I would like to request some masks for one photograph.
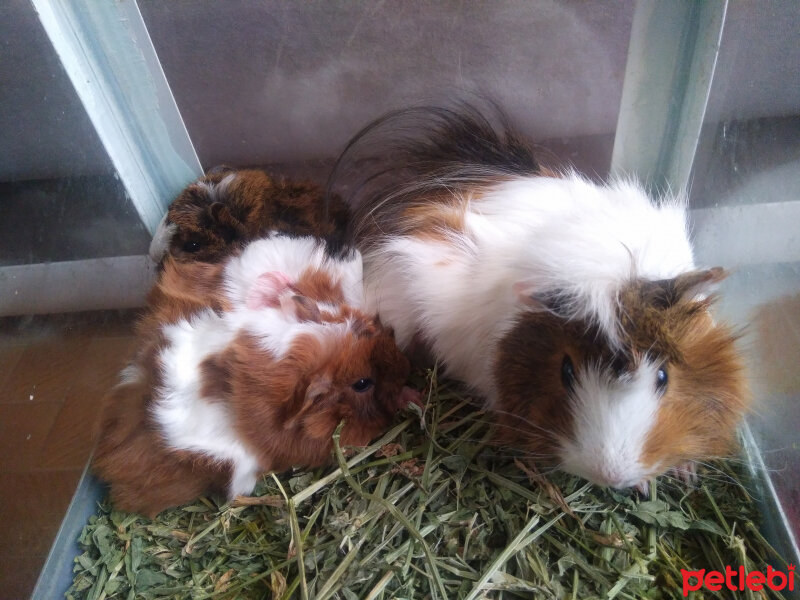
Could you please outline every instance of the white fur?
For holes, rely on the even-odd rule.
[[[649,469],[640,462],[646,439],[655,425],[660,398],[656,385],[656,374],[659,366],[645,360],[635,372],[618,379],[591,365],[578,374],[571,399],[574,420],[572,437],[561,439],[561,468],[601,484],[622,488],[635,486],[647,478],[654,470],[652,464]]]
[[[323,343],[337,343],[353,325],[349,322],[333,323],[299,322],[294,314],[277,306],[251,309],[245,304],[250,285],[264,272],[280,271],[296,279],[309,265],[323,268],[341,283],[346,297],[362,303],[360,255],[341,261],[329,259],[316,241],[310,238],[276,237],[253,242],[240,257],[231,258],[225,270],[226,286],[233,309],[219,315],[210,309],[162,328],[167,343],[159,356],[163,371],[163,385],[155,392],[152,413],[161,430],[167,444],[172,448],[200,453],[214,460],[232,463],[233,474],[229,489],[229,496],[251,492],[261,468],[255,455],[240,440],[225,402],[201,396],[200,389],[202,384],[200,366],[209,356],[222,352],[242,330],[256,337],[261,347],[278,360],[284,356],[299,335],[312,335]],[[321,307],[336,313],[341,307],[325,304]],[[137,373],[125,371],[127,378],[134,377]]]
[[[150,244],[148,253],[150,258],[155,262],[160,262],[168,250],[171,240],[177,230],[176,224],[167,224],[167,213],[165,213],[158,225]]]
[[[278,309],[266,309],[255,310],[243,309],[235,311],[226,315],[226,320],[238,330],[243,330],[256,337],[261,348],[271,353],[275,359],[279,360],[285,356],[298,336],[307,335],[315,337],[322,343],[331,338],[340,339],[353,325],[346,321],[335,323],[299,322],[293,317]]]
[[[145,379],[145,375],[141,367],[136,364],[129,364],[120,372],[119,381],[119,385],[129,385],[141,383]]]
[[[206,358],[223,350],[233,340],[236,331],[211,310],[199,314],[195,318],[164,327],[163,331],[168,343],[160,355],[163,372],[163,384],[155,393],[152,414],[161,429],[167,444],[174,449],[192,451],[221,462],[230,462],[234,468],[229,490],[229,496],[251,492],[259,472],[258,459],[240,442],[233,425],[233,419],[224,403],[201,397],[200,393],[201,379],[200,365]]]
[[[446,241],[416,238],[411,235],[389,235],[363,256],[368,308],[378,311],[383,322],[394,326],[400,346],[407,346],[416,331],[422,333],[451,375],[465,381],[493,402],[495,391],[492,376],[497,343],[512,326],[520,312],[531,308],[519,299],[520,289],[538,299],[558,294],[571,299],[565,317],[590,319],[599,325],[613,344],[618,337],[616,317],[617,293],[633,276],[654,279],[671,278],[694,267],[688,236],[684,201],[675,199],[656,205],[636,184],[620,181],[601,187],[572,174],[562,178],[529,177],[512,179],[468,200],[464,233],[455,233]]]
[[[265,272],[279,271],[285,274],[292,280],[297,280],[303,272],[310,268],[323,270],[329,274],[333,281],[341,284],[346,303],[352,306],[360,307],[364,304],[362,280],[362,263],[360,254],[356,251],[344,258],[333,258],[328,255],[323,244],[311,237],[293,238],[278,235],[250,242],[241,255],[230,260],[225,269],[225,287],[230,301],[236,308],[241,307],[246,303],[247,293],[254,281]]]

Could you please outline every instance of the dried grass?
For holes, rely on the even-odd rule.
[[[709,465],[695,490],[664,478],[651,485],[651,499],[641,499],[635,493],[601,489],[564,473],[540,474],[520,456],[491,446],[489,422],[456,385],[430,374],[418,383],[430,390],[423,424],[417,416],[403,420],[377,442],[346,459],[335,434],[337,467],[263,478],[254,496],[219,505],[209,498],[161,514],[155,521],[115,511],[104,502],[79,538],[85,550],[75,561],[75,580],[66,598],[127,599],[339,598],[348,600],[489,598],[630,599],[682,598],[680,569],[717,569],[742,564],[749,570],[782,563],[758,531],[758,509],[749,491],[744,468],[735,462]],[[703,598],[726,598],[726,592],[703,592]]]

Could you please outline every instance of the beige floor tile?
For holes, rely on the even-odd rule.
[[[85,359],[85,353],[91,339],[84,336],[74,338],[60,338],[42,340],[28,347],[19,358],[15,369],[7,378],[0,397],[0,403],[5,404],[50,403],[63,401]]]
[[[0,506],[0,599],[18,600],[29,597],[46,558],[78,482],[81,470],[55,472],[21,473],[0,473],[0,487],[3,491]]]
[[[117,381],[120,369],[126,364],[133,347],[134,338],[95,338],[87,349],[83,363],[48,436],[43,450],[42,467],[48,469],[80,468],[86,463],[93,445],[93,437],[101,411],[102,398]]]
[[[18,472],[36,470],[42,468],[42,451],[47,441],[49,433],[61,408],[61,403],[40,403],[0,405],[0,472]]]

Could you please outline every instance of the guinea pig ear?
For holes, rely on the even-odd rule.
[[[356,317],[352,322],[350,327],[354,336],[370,338],[374,337],[380,329],[380,325],[374,320],[362,317]],[[391,331],[391,335],[393,336],[393,331]]]
[[[294,427],[298,420],[307,413],[312,411],[329,392],[332,388],[332,381],[326,376],[315,376],[307,388],[301,406],[289,420],[285,423],[284,428],[289,428]]]
[[[706,270],[698,270],[683,274],[675,278],[674,285],[676,295],[680,298],[693,298],[699,296],[706,296],[713,292],[717,284],[727,277],[727,273],[722,267],[714,267]]]
[[[235,171],[235,168],[222,164],[224,165],[218,165],[213,167],[206,171],[206,175],[215,175],[222,174],[230,172]]]
[[[332,387],[332,382],[330,378],[326,376],[317,376],[312,381],[306,390],[304,402],[304,405],[317,403],[322,398],[329,393]]]
[[[282,306],[280,298],[287,290],[291,289],[292,283],[288,276],[284,273],[279,271],[272,271],[260,275],[248,292],[246,303],[247,308],[256,310],[264,308],[277,308]]]
[[[519,304],[535,310],[550,310],[545,299],[538,291],[532,283],[524,281],[520,281],[512,284],[512,291]]]
[[[695,298],[702,299],[709,295],[717,284],[728,275],[721,267],[715,267],[710,269],[690,271],[674,278],[647,282],[644,288],[645,297],[651,304],[663,309],[674,305],[682,300]]]
[[[286,295],[281,296],[279,300],[281,307],[285,314],[301,322],[321,322],[321,313],[316,303],[307,297],[295,294],[290,296]]]

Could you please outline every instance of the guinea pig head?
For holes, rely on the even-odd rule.
[[[406,397],[403,386],[410,372],[410,364],[396,345],[392,330],[383,328],[378,321],[354,312],[344,321],[333,326],[342,330],[321,338],[310,336],[298,341],[297,353],[314,354],[316,358],[312,367],[303,367],[302,362],[297,363],[299,372],[305,370],[304,389],[295,399],[296,412],[287,423],[288,427],[301,426],[306,435],[315,439],[328,440],[340,422],[345,422],[341,435],[341,445],[359,446],[364,445],[385,431]]]
[[[261,169],[236,169],[217,167],[208,172],[204,177],[186,187],[171,205],[151,244],[150,255],[156,260],[161,260],[165,251],[180,261],[218,261],[245,242],[277,232],[291,235],[314,236],[325,240],[331,250],[341,250],[345,244],[345,234],[349,221],[349,210],[343,199],[335,195],[325,198],[322,188],[311,181],[291,179],[273,175]]]
[[[247,237],[246,214],[241,210],[234,210],[230,198],[234,181],[237,176],[235,172],[218,169],[210,172],[201,179],[185,188],[171,205],[167,213],[165,230],[162,235],[169,238],[168,249],[169,253],[178,260],[214,261],[225,255],[235,241]]]
[[[632,280],[619,292],[617,300],[617,332],[611,336],[593,323],[560,318],[558,302],[523,313],[501,342],[494,375],[498,394],[494,405],[504,443],[518,447],[532,459],[548,463],[601,485],[622,488],[645,485],[650,478],[694,460],[724,455],[734,447],[736,427],[749,406],[749,396],[741,360],[735,346],[736,337],[727,327],[715,323],[709,311],[713,298],[707,295],[708,287],[724,276],[720,269],[687,273],[673,279],[658,281]]]
[[[321,304],[289,291],[288,298],[280,297],[280,307],[296,324],[285,340],[285,348],[278,353],[265,350],[262,340],[250,334],[241,335],[233,345],[225,361],[230,383],[228,395],[235,414],[238,428],[264,459],[265,467],[278,470],[297,465],[314,466],[330,461],[331,437],[340,422],[345,421],[340,440],[342,445],[365,445],[385,430],[409,396],[404,384],[411,367],[395,343],[392,330],[382,326],[378,320],[349,307]]]

